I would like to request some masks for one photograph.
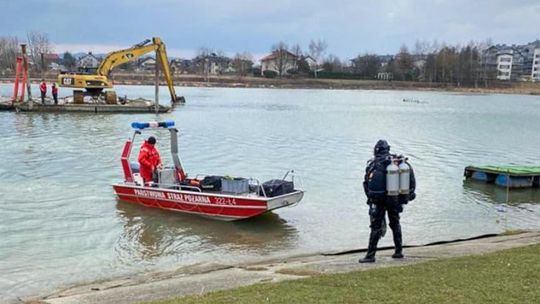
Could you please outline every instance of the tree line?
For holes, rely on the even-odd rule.
[[[405,45],[401,47],[399,52],[387,65],[386,70],[394,75],[394,79],[403,80],[410,80],[427,82],[448,83],[458,85],[477,86],[495,78],[495,71],[489,67],[489,63],[486,58],[485,51],[491,44],[490,42],[470,42],[465,45],[459,45],[451,46],[444,43],[440,45],[436,42],[429,44],[425,42],[417,42],[415,46],[415,51],[411,53]]]
[[[309,50],[305,52],[296,44],[289,48],[285,42],[279,42],[272,46],[271,51],[277,54],[285,54],[285,50],[303,59],[302,55],[308,55],[314,59],[318,67],[310,74],[315,78],[319,70],[320,77],[331,78],[376,79],[384,78],[390,80],[430,82],[431,83],[449,83],[459,86],[470,86],[487,85],[489,81],[496,78],[496,72],[490,64],[485,52],[492,44],[490,40],[483,42],[476,42],[472,41],[465,45],[449,45],[445,43],[417,41],[410,52],[408,45],[402,45],[398,53],[393,55],[381,55],[370,53],[360,54],[351,60],[343,60],[333,54],[326,55],[327,43],[321,40],[317,41],[312,40],[309,46]],[[278,56],[278,74],[281,75],[281,66],[286,57]],[[297,66],[300,72],[305,68],[300,59]]]
[[[284,73],[290,76],[371,79],[379,79],[382,72],[385,75],[384,79],[441,83],[451,83],[457,85],[477,86],[495,78],[494,71],[489,66],[484,54],[486,49],[491,45],[491,41],[481,42],[471,42],[465,45],[451,45],[435,42],[417,41],[410,52],[408,45],[402,45],[398,53],[393,55],[379,55],[371,53],[360,54],[351,60],[343,60],[333,54],[327,54],[328,44],[323,40],[310,40],[307,50],[303,50],[297,42],[289,46],[286,42],[280,41],[271,46],[270,53],[274,55],[275,67],[280,78]],[[53,50],[48,34],[39,32],[28,32],[24,41],[12,36],[0,37],[0,71],[15,69],[15,59],[20,50],[20,43],[27,43],[27,51],[34,71],[41,72],[42,66],[47,67],[51,59],[40,54],[50,54]],[[212,62],[231,66],[236,74],[241,76],[262,74],[251,54],[247,52],[237,53],[231,58],[227,57],[223,51],[206,48],[200,48],[194,58],[190,60],[190,72],[208,74]],[[76,58],[69,52],[65,52],[61,58],[62,65],[71,70],[76,67]],[[135,70],[134,62],[120,67],[126,70]],[[306,60],[309,56],[316,65],[311,67]]]

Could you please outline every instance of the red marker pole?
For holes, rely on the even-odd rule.
[[[12,99],[12,103],[17,101],[19,86],[20,77],[22,76],[22,59],[21,57],[17,57],[16,60],[16,70],[14,86],[13,94]]]

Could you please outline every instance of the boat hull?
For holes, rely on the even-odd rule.
[[[262,197],[254,195],[231,195],[216,193],[212,193],[188,191],[160,188],[146,187],[128,184],[114,184],[113,188],[119,200],[144,206],[153,208],[157,208],[179,212],[193,214],[226,221],[240,220],[257,216],[266,212],[298,203],[302,199],[304,192],[300,190],[296,190],[290,193],[274,197]]]

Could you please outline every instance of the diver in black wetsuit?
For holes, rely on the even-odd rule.
[[[374,158],[369,161],[367,166],[363,184],[365,193],[368,198],[370,221],[370,226],[371,230],[369,240],[368,250],[365,257],[359,260],[360,263],[371,263],[375,262],[375,256],[379,239],[383,236],[385,214],[388,213],[389,225],[392,231],[395,251],[391,258],[403,258],[402,243],[402,234],[400,222],[400,214],[403,210],[402,204],[407,202],[400,201],[397,196],[388,196],[386,190],[386,169],[391,161],[390,147],[385,140],[379,140],[374,147]],[[410,190],[407,201],[415,199],[415,181],[414,174],[411,167],[410,172]]]

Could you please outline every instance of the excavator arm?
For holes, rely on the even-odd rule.
[[[84,88],[89,91],[93,90],[98,92],[105,88],[112,88],[112,84],[109,78],[110,73],[115,67],[134,60],[152,51],[156,51],[156,59],[164,75],[171,97],[173,103],[178,102],[180,98],[176,96],[173,80],[166,51],[165,44],[157,37],[153,37],[152,40],[146,40],[130,48],[109,53],[103,60],[97,70],[95,75],[71,74],[60,74],[58,78],[60,86],[67,87]]]
[[[123,64],[134,60],[148,53],[156,50],[158,48],[154,44],[143,46],[139,44],[131,48],[112,52],[108,54],[103,60],[97,70],[96,74],[99,75],[108,77],[111,71],[116,67]]]
[[[173,79],[166,51],[165,44],[161,42],[160,38],[153,37],[154,45],[158,45],[156,52],[156,59],[159,63],[169,90],[171,97],[171,102],[175,103],[180,101],[178,96],[176,94],[175,89],[173,83]]]
[[[136,59],[152,51],[156,51],[156,61],[158,62],[163,73],[171,96],[171,101],[174,103],[178,101],[173,83],[173,81],[165,46],[159,37],[152,37],[152,44],[148,44],[151,40],[147,40],[128,49],[113,52],[107,55],[97,70],[97,74],[99,75],[108,77],[112,69],[120,65]]]

